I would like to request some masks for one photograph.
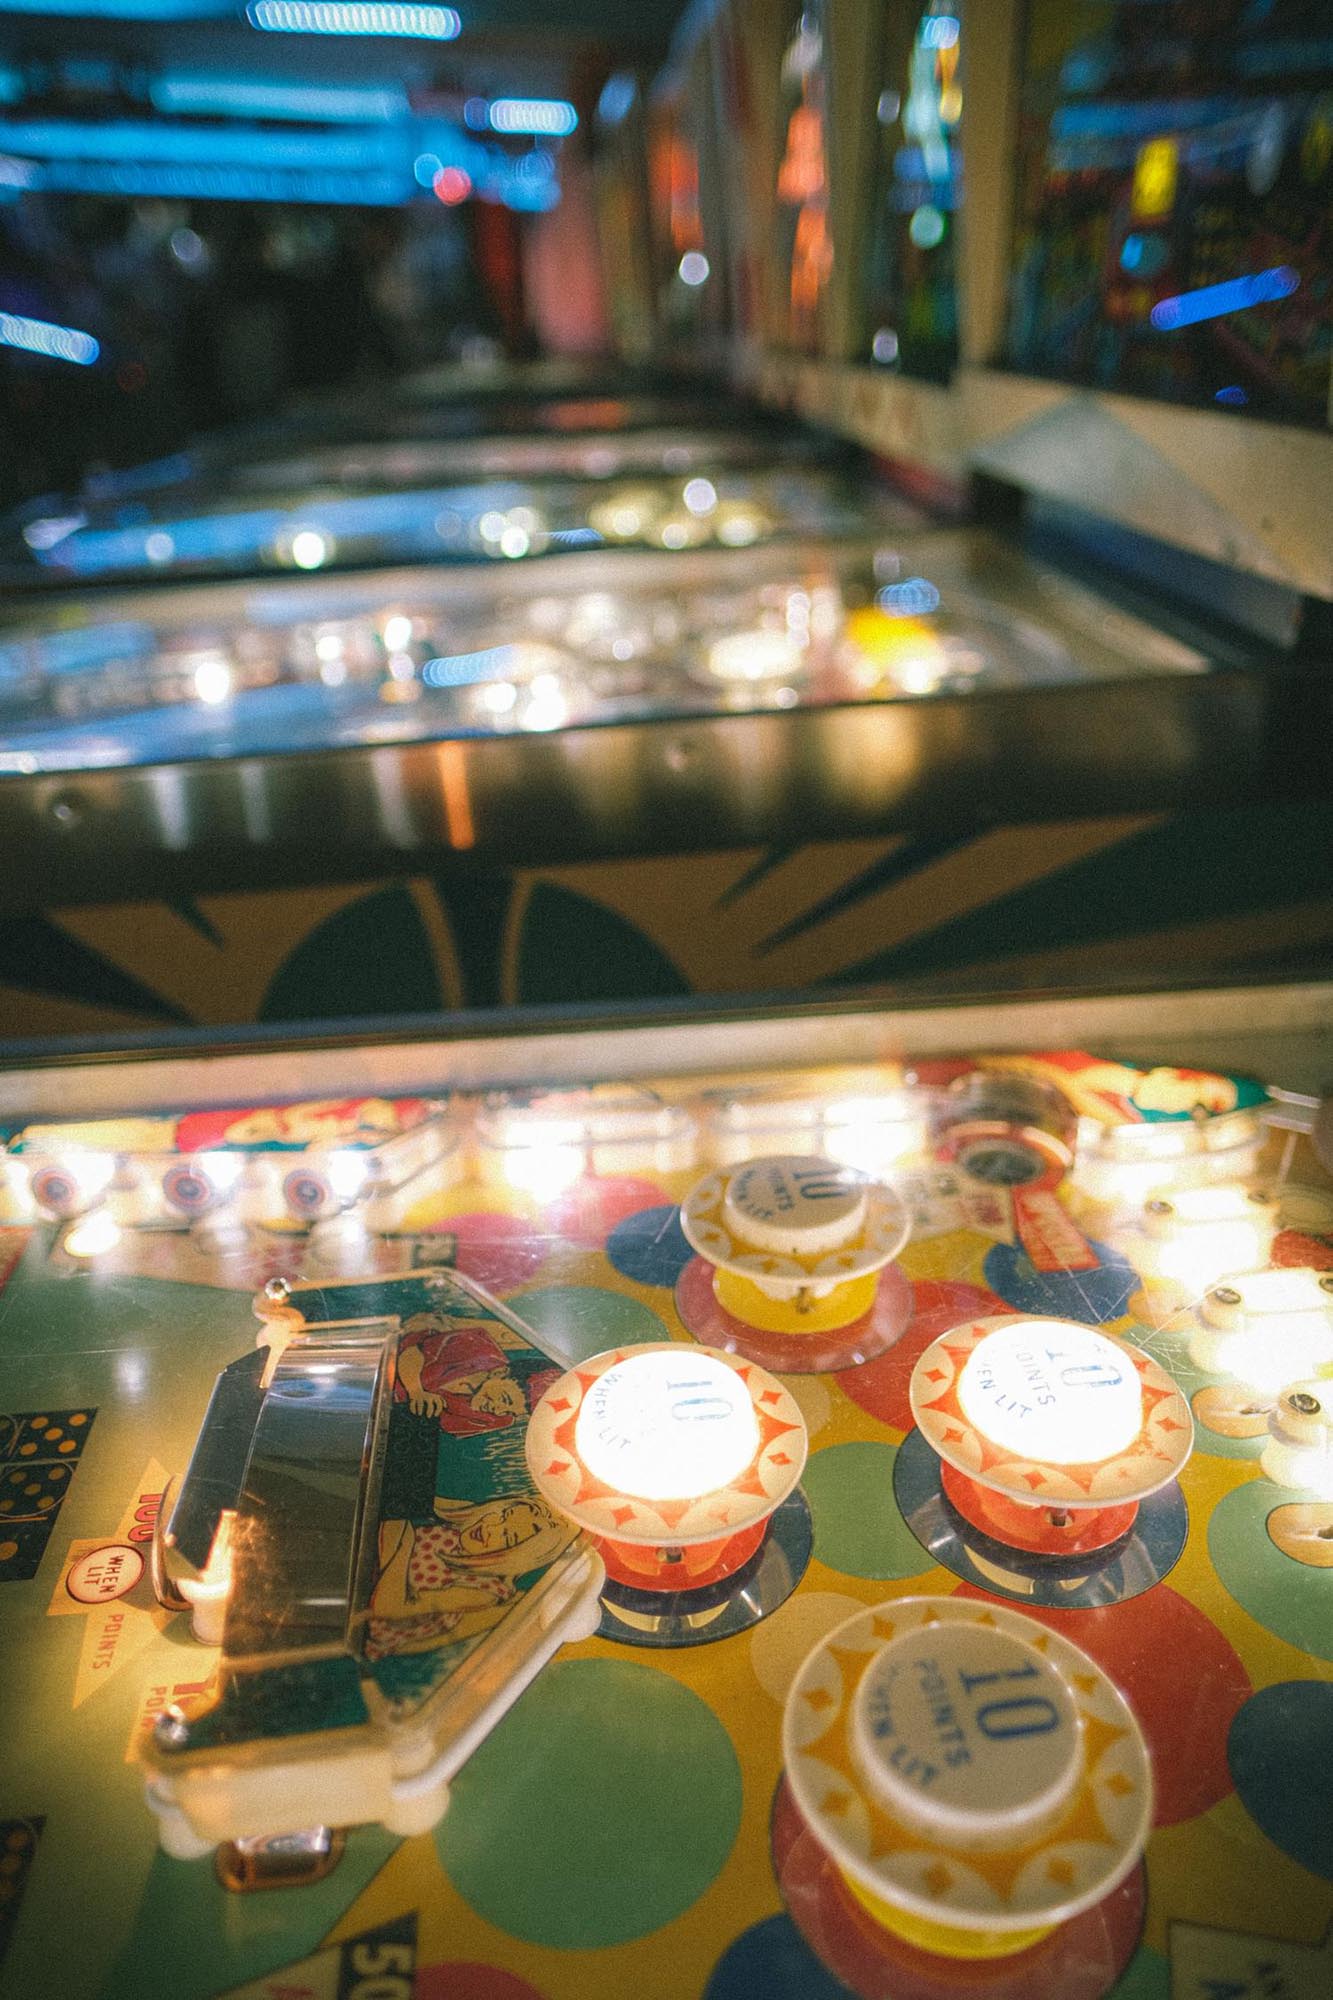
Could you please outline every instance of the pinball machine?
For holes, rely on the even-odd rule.
[[[4,1760],[1,1992],[178,1997],[302,1994],[797,1996],[1323,1994],[1329,1970],[1333,1472],[1333,1182],[1328,1167],[1329,988],[1291,985],[907,1008],[870,993],[823,1005],[486,1024],[465,1035],[165,1045],[6,1070],[0,1506]]]

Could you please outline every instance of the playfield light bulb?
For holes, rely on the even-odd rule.
[[[198,1163],[200,1169],[217,1192],[226,1193],[236,1186],[242,1175],[246,1159],[243,1153],[224,1150],[214,1150],[199,1156]]]
[[[71,1227],[65,1238],[63,1247],[69,1255],[80,1258],[90,1258],[107,1253],[117,1245],[121,1237],[121,1230],[111,1215],[104,1210],[97,1210],[81,1219]]]
[[[330,1186],[337,1197],[343,1200],[353,1200],[364,1186],[369,1172],[368,1160],[363,1152],[353,1149],[339,1149],[328,1156],[325,1167]]]
[[[803,648],[801,642],[787,631],[774,631],[760,628],[726,635],[712,643],[707,656],[708,671],[716,678],[728,682],[750,682],[778,678],[800,670]]]
[[[115,1176],[117,1162],[114,1154],[88,1151],[77,1151],[61,1156],[59,1165],[77,1189],[82,1202],[86,1205],[96,1201],[106,1190]]]
[[[506,1176],[514,1187],[543,1202],[553,1201],[577,1180],[583,1171],[584,1154],[582,1147],[548,1142],[507,1149],[504,1166]]]
[[[1055,1321],[1032,1320],[998,1329],[981,1340],[969,1356],[959,1379],[958,1401],[969,1424],[1001,1448],[1053,1465],[1098,1463],[1128,1450],[1144,1423],[1141,1383],[1117,1347],[1094,1331]]]
[[[678,1350],[630,1356],[603,1374],[584,1398],[576,1426],[574,1445],[589,1474],[613,1490],[647,1500],[687,1500],[715,1491],[739,1476],[756,1454],[760,1435],[747,1387],[736,1371],[710,1356],[682,1345]]]

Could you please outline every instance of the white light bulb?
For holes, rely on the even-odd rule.
[[[758,1426],[746,1385],[726,1363],[682,1344],[677,1352],[655,1352],[627,1358],[604,1373],[584,1398],[575,1429],[575,1447],[589,1473],[616,1491],[647,1500],[690,1499],[717,1490],[736,1478],[752,1460],[759,1445]]]
[[[1095,1331],[1054,1321],[1031,1320],[995,1330],[980,1341],[964,1365],[958,1387],[959,1403],[968,1422],[1000,1448],[1052,1465],[1096,1463],[1119,1455],[1137,1438],[1143,1421],[1141,1384],[1130,1362],[1118,1347]]]
[[[329,543],[323,535],[314,530],[302,530],[294,535],[291,542],[291,559],[294,565],[303,570],[314,570],[323,565],[329,555]]]

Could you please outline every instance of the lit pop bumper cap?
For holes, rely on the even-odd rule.
[[[761,1525],[797,1485],[808,1448],[804,1419],[789,1390],[757,1365],[681,1342],[614,1349],[569,1371],[548,1389],[535,1409],[526,1434],[527,1467],[544,1498],[594,1536],[613,1544],[683,1547],[719,1544]]]
[[[1177,1477],[1192,1448],[1193,1426],[1187,1402],[1168,1374],[1146,1353],[1078,1322],[998,1316],[964,1323],[930,1344],[914,1367],[909,1393],[916,1423],[942,1459],[970,1478],[1024,1502],[1081,1508],[1142,1499]]]
[[[956,1957],[1001,1956],[1021,1949],[1110,1894],[1139,1859],[1151,1824],[1150,1762],[1141,1732],[1127,1703],[1101,1669],[1075,1646],[1020,1613],[945,1599],[907,1598],[857,1613],[808,1656],[789,1691],[783,1723],[786,1777],[801,1816],[858,1901],[880,1925],[920,1947]]]

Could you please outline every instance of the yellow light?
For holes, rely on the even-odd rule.
[[[758,1426],[746,1385],[734,1370],[713,1357],[682,1345],[678,1351],[632,1355],[603,1374],[584,1398],[575,1427],[575,1447],[589,1473],[613,1490],[647,1500],[693,1499],[727,1485],[748,1466],[759,1446]]]
[[[1143,1427],[1142,1392],[1137,1375],[1120,1349],[1098,1332],[1055,1321],[1031,1320],[1000,1328],[984,1337],[969,1356],[959,1380],[958,1399],[967,1421],[1001,1448],[1052,1465],[1096,1463],[1126,1451]]]
[[[1133,219],[1139,221],[1159,220],[1170,214],[1175,200],[1178,165],[1178,146],[1172,138],[1158,138],[1147,141],[1139,150],[1135,164],[1131,201]]]

